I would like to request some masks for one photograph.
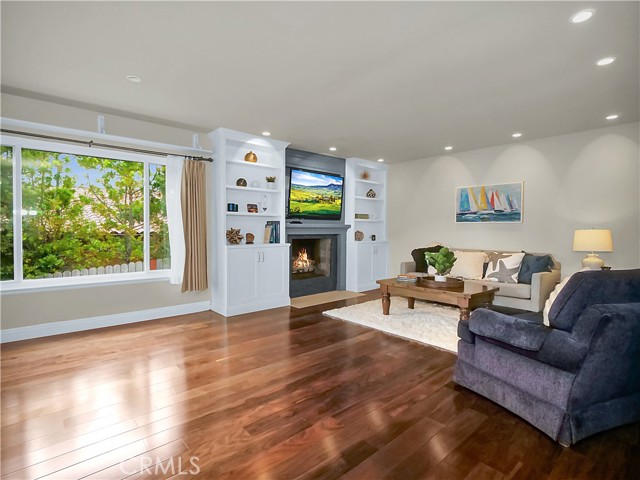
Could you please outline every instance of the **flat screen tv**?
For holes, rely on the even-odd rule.
[[[296,168],[291,168],[290,175],[287,218],[294,219],[340,220],[342,212],[343,188],[344,178],[338,175]]]

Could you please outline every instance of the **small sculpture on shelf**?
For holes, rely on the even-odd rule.
[[[241,229],[240,229],[231,228],[226,231],[226,237],[229,244],[234,245],[240,244],[244,236],[240,233]]]
[[[266,187],[269,189],[275,189],[276,176],[267,176],[266,179]]]
[[[255,163],[257,162],[258,158],[256,154],[254,152],[250,151],[244,156],[244,159],[246,162]]]
[[[376,193],[373,189],[369,189],[367,193],[366,192],[366,197],[369,198],[375,198],[377,194]]]
[[[247,186],[247,182],[246,179],[242,178],[238,178],[236,182],[236,186],[245,187]]]
[[[246,236],[246,244],[254,244],[255,236],[251,233],[247,233]]]
[[[355,233],[355,241],[362,241],[364,238],[364,233],[361,231],[357,230]]]
[[[361,172],[360,177],[363,180],[368,180],[370,178],[370,174],[366,169]]]

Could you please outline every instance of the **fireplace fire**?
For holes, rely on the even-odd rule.
[[[308,256],[306,248],[301,248],[298,252],[297,257],[293,259],[292,266],[292,273],[300,273],[313,272],[315,269],[315,261],[308,258]]]

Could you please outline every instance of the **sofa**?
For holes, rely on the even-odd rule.
[[[533,273],[530,277],[530,283],[507,283],[500,281],[492,281],[485,278],[478,278],[474,279],[464,278],[468,282],[489,285],[500,289],[495,295],[493,304],[498,306],[514,308],[534,312],[539,312],[543,310],[545,302],[560,280],[561,274],[561,264],[551,254],[529,253],[528,255],[539,257],[548,256],[550,260],[548,271]],[[414,261],[401,262],[400,269],[401,274],[425,275],[427,273],[416,268],[416,261],[421,259],[415,255],[418,249],[413,251]],[[525,252],[516,252],[474,249],[459,249],[448,247],[455,252],[483,252],[493,254],[516,254]],[[429,251],[430,247],[425,249],[419,249],[419,255],[424,250]]]
[[[546,321],[541,314],[524,313],[511,316],[483,308],[473,311],[469,320],[458,323],[458,358],[455,365],[453,380],[458,384],[479,393],[518,415],[564,446],[568,446],[596,433],[640,420],[640,288],[640,269],[613,271],[586,271],[573,274],[545,310]]]

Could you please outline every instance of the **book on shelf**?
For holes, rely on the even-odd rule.
[[[280,243],[280,221],[267,221],[265,226],[265,230],[264,243]]]

